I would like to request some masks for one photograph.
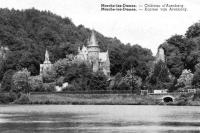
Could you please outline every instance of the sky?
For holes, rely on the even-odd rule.
[[[41,10],[48,10],[54,13],[63,17],[69,17],[77,26],[81,24],[88,28],[93,29],[101,33],[105,36],[110,37],[117,37],[122,43],[127,44],[127,43],[134,44],[138,44],[145,48],[150,48],[155,56],[158,46],[163,43],[167,39],[173,35],[178,34],[184,35],[188,27],[200,20],[200,0],[0,0],[0,8],[19,9],[26,9],[33,8]],[[101,4],[131,4],[135,5],[156,4],[179,4],[183,5],[187,8],[187,12],[160,12],[162,11],[154,12],[155,11],[149,12],[145,11],[129,12],[111,12],[101,11]]]

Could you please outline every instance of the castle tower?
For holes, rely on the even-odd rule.
[[[160,47],[158,50],[156,57],[156,63],[160,61],[165,62],[165,58],[164,49]]]
[[[45,60],[42,65],[41,63],[40,66],[40,75],[42,75],[46,73],[47,71],[51,70],[52,66],[52,64],[49,59],[49,54],[47,50],[46,49],[45,56]]]
[[[93,72],[97,72],[99,69],[99,56],[100,50],[96,40],[95,34],[93,29],[89,42],[87,43],[89,43],[87,47],[88,51],[88,56],[89,62],[90,62],[92,66]]]
[[[47,50],[46,49],[45,55],[45,59],[44,63],[48,63],[47,64],[51,63],[49,59],[49,54]]]

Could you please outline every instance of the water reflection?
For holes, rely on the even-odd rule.
[[[179,132],[192,133],[196,133],[200,131],[200,112],[199,107],[163,106],[128,106],[120,105],[122,106],[110,105],[103,106],[99,105],[34,105],[30,106],[26,105],[24,106],[0,106],[0,128],[1,132],[6,133],[10,132],[19,133],[33,132],[42,133],[51,133],[55,132],[60,133],[68,133],[81,132],[85,133],[89,132],[104,133],[108,133],[112,132],[119,133],[130,133],[134,132],[141,133],[175,133]]]

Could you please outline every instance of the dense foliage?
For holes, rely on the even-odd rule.
[[[195,69],[195,65],[199,63],[200,59],[200,36],[199,31],[200,27],[200,23],[195,23],[195,24],[189,27],[186,33],[186,36],[180,35],[175,35],[171,37],[163,44],[160,46],[164,48],[166,57],[167,65],[171,73],[178,78],[181,74],[184,69],[186,69],[191,70],[194,74]]]
[[[91,33],[90,29],[86,28],[82,25],[77,26],[68,18],[63,18],[48,11],[40,11],[35,9],[19,10],[0,9],[0,42],[2,46],[7,46],[10,51],[7,55],[5,60],[1,63],[0,72],[0,80],[2,80],[3,76],[6,71],[10,69],[15,70],[20,70],[23,68],[27,68],[31,73],[31,75],[39,75],[39,64],[43,62],[44,59],[45,49],[48,49],[50,53],[50,60],[53,62],[66,57],[67,54],[77,54],[78,46],[87,45],[87,41]],[[118,72],[126,72],[128,64],[131,62],[137,71],[137,75],[142,77],[143,80],[148,74],[149,69],[147,63],[153,59],[151,51],[143,48],[138,45],[131,46],[130,44],[126,45],[122,44],[117,38],[111,38],[105,37],[101,34],[95,31],[97,40],[99,44],[101,51],[109,50],[111,65],[111,74],[114,75]]]
[[[151,86],[150,85],[150,89],[169,89],[171,83],[170,74],[167,67],[165,63],[161,61],[160,61],[156,63],[153,71],[152,75],[150,76],[148,81]]]
[[[199,73],[196,68],[200,62],[200,22],[198,22],[189,27],[185,35],[175,35],[166,40],[167,41],[160,46],[165,50],[166,62],[159,62],[156,64],[152,63],[154,59],[150,50],[143,48],[139,45],[123,44],[116,37],[112,38],[106,37],[96,31],[95,32],[98,44],[99,44],[101,51],[109,51],[111,66],[111,76],[114,77],[112,82],[108,88],[107,79],[100,73],[93,74],[87,65],[74,63],[70,64],[70,55],[76,55],[79,46],[86,45],[92,31],[82,25],[77,26],[73,24],[72,20],[68,18],[63,18],[48,11],[40,11],[35,9],[19,10],[0,9],[0,45],[4,47],[8,47],[9,51],[4,51],[4,56],[0,56],[0,80],[2,84],[1,91],[10,91],[14,82],[8,79],[13,79],[13,75],[25,68],[30,72],[30,76],[37,76],[39,73],[40,65],[44,60],[45,49],[48,49],[50,55],[50,59],[54,67],[53,71],[50,71],[40,79],[36,77],[29,80],[32,90],[52,90],[52,86],[56,84],[61,84],[65,82],[69,82],[72,90],[74,86],[78,90],[98,89],[102,88],[102,90],[111,89],[119,89],[123,88],[128,89],[133,85],[132,81],[125,80],[124,78],[129,70],[134,69],[134,80],[136,88],[146,87],[156,89],[170,88],[171,84],[175,85],[183,70],[187,69],[194,73],[194,78],[192,83],[196,86],[200,84],[198,79]],[[102,87],[98,84],[102,82]]]
[[[11,81],[12,79],[12,87],[11,87],[13,92],[20,93],[20,92],[27,93],[28,93],[30,88],[29,87],[29,83],[30,71],[29,73],[27,69],[23,69],[23,70],[17,72],[13,75]]]

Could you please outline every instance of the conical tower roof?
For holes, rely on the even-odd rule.
[[[48,64],[51,63],[49,59],[49,54],[47,50],[47,48],[45,54],[45,59],[44,64]]]
[[[96,39],[94,30],[92,30],[92,33],[90,38],[88,47],[98,47],[98,45]]]

